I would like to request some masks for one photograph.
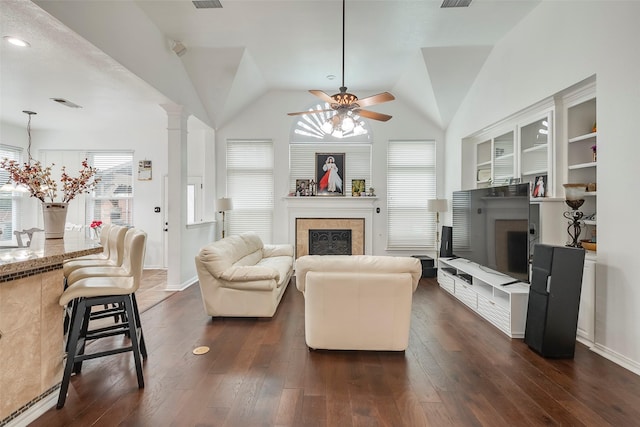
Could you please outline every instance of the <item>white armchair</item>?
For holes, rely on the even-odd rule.
[[[371,256],[366,255],[350,256],[323,256],[314,255],[300,257],[296,262],[296,288],[305,295],[305,340],[310,349],[368,350],[405,351],[408,345],[412,298],[421,276],[421,265],[418,259],[409,257]]]

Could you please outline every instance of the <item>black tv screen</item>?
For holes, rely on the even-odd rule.
[[[529,183],[459,191],[454,191],[452,200],[453,226],[453,251],[456,256],[473,262],[519,281],[529,282],[529,242],[530,196]]]

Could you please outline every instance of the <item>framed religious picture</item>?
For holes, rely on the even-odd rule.
[[[317,195],[344,196],[345,157],[345,153],[316,153],[316,173]]]
[[[352,196],[355,197],[364,196],[366,195],[365,190],[365,180],[363,179],[352,179]]]
[[[547,175],[543,175],[539,176],[536,176],[534,181],[532,185],[532,197],[537,198],[541,197],[545,197],[547,180]]]

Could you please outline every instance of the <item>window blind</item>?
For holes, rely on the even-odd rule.
[[[390,141],[388,147],[387,172],[387,204],[388,218],[387,227],[388,239],[387,244],[388,248],[433,248],[435,244],[435,213],[427,212],[427,200],[436,198],[436,159],[435,140],[423,141]]]
[[[290,157],[290,182],[289,187],[292,192],[295,188],[296,179],[314,179],[317,183],[316,170],[316,153],[345,153],[345,163],[342,175],[344,179],[343,187],[345,195],[351,195],[352,183],[352,179],[364,179],[366,188],[375,187],[375,183],[371,183],[371,144],[324,144],[292,143],[289,145]]]
[[[227,196],[233,199],[233,210],[226,212],[225,225],[228,235],[233,235],[249,231],[255,231],[265,243],[270,243],[272,239],[272,229],[274,202],[274,157],[272,140],[227,140]]]
[[[22,229],[21,218],[21,198],[20,193],[12,192],[0,192],[0,229],[2,233],[0,236],[0,241],[7,242],[13,240],[13,231]],[[2,144],[0,147],[0,159],[6,158],[10,160],[15,160],[21,163],[22,149]],[[3,169],[0,169],[0,186],[8,182],[9,178],[9,173]]]
[[[96,152],[86,152],[89,164],[97,169],[100,180],[93,194],[87,198],[86,207],[87,224],[97,220],[107,223],[130,226],[133,222],[133,152]]]

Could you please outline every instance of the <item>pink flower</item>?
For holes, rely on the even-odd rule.
[[[594,153],[595,153],[597,149],[597,145],[592,145],[591,148]]]

